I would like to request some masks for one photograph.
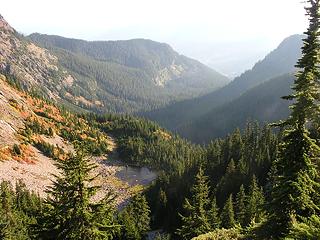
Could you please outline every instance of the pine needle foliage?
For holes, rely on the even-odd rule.
[[[269,223],[272,229],[270,234],[277,239],[287,235],[293,223],[292,218],[306,218],[319,213],[319,184],[317,181],[317,169],[316,164],[319,160],[320,150],[315,140],[310,137],[310,132],[309,128],[310,124],[318,119],[320,114],[319,101],[319,81],[320,73],[319,69],[320,61],[319,22],[320,16],[319,12],[320,0],[308,0],[306,10],[310,23],[308,30],[305,32],[306,36],[302,50],[302,57],[298,61],[296,66],[299,70],[296,75],[296,79],[294,83],[292,95],[284,97],[285,99],[292,100],[291,113],[287,120],[277,125],[285,128],[282,142],[279,147],[278,157],[274,164],[275,173],[272,177],[273,183],[271,194],[272,199],[268,207],[270,218]]]

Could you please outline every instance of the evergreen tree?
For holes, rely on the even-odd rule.
[[[214,197],[211,203],[211,207],[208,213],[208,217],[209,223],[211,227],[211,231],[212,230],[219,228],[221,224],[221,221],[219,215],[219,209],[217,205],[216,198],[217,197]]]
[[[210,231],[210,224],[208,218],[208,210],[210,206],[208,177],[204,175],[204,172],[201,166],[196,176],[194,187],[193,185],[192,190],[192,196],[191,200],[186,198],[183,206],[188,216],[184,216],[180,214],[182,222],[181,228],[177,230],[177,234],[181,236],[184,239],[191,239],[191,238]]]
[[[28,224],[30,223],[29,218],[24,212],[18,210],[15,201],[16,196],[14,192],[10,183],[5,181],[3,181],[0,186],[0,239],[9,240],[13,239],[18,240],[26,240],[30,239],[28,232]]]
[[[312,215],[309,219],[302,218],[302,222],[297,222],[294,218],[293,222],[293,226],[289,234],[289,237],[286,238],[286,240],[316,240],[320,239],[320,217],[316,215]]]
[[[230,228],[234,227],[236,223],[235,220],[234,211],[233,202],[233,198],[231,193],[225,204],[222,210],[221,216],[222,226],[222,227],[226,228]]]
[[[136,194],[122,212],[120,216],[120,221],[123,226],[122,232],[120,238],[121,239],[126,239],[139,240],[143,238],[150,229],[150,210],[147,202],[145,196],[140,194]]]
[[[91,199],[94,196],[99,187],[92,185],[92,181],[96,178],[91,176],[91,172],[96,166],[90,162],[83,150],[78,149],[75,155],[71,156],[66,160],[58,160],[57,167],[61,171],[61,175],[56,176],[56,179],[48,192],[49,196],[45,203],[45,216],[42,220],[43,222],[40,227],[39,237],[42,239],[84,239],[112,239],[113,234],[117,227],[113,223],[113,209],[112,204],[114,197],[109,194],[103,199],[95,204]]]
[[[245,206],[246,196],[244,187],[243,183],[240,187],[240,189],[236,196],[236,219],[238,223],[243,226],[245,225],[246,205]]]
[[[270,234],[277,238],[285,236],[291,227],[294,216],[301,217],[308,217],[319,212],[318,198],[319,186],[316,180],[317,170],[315,164],[319,157],[319,149],[314,140],[310,138],[308,127],[309,123],[319,117],[319,80],[320,74],[319,70],[320,58],[319,27],[319,0],[307,0],[308,6],[305,8],[309,17],[310,23],[302,49],[302,57],[298,62],[296,67],[300,69],[297,73],[293,88],[293,94],[284,98],[295,101],[291,107],[291,113],[288,119],[278,125],[286,128],[283,138],[283,142],[280,145],[277,159],[275,162],[275,174],[271,194],[272,199],[268,208],[270,216],[270,220],[268,224],[272,227]]]
[[[262,209],[264,203],[264,199],[263,190],[259,187],[255,176],[253,176],[250,186],[249,192],[247,198],[247,203],[246,210],[245,214],[244,225],[248,225],[251,221],[259,222],[261,219],[263,214]]]
[[[13,239],[14,237],[14,226],[15,222],[13,204],[13,199],[11,186],[9,182],[3,181],[0,186],[1,193],[0,198],[1,202],[0,207],[0,228],[1,226],[0,233],[1,239]]]

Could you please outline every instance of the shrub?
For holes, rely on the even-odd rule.
[[[20,156],[21,155],[21,151],[19,145],[15,144],[13,146],[13,150],[14,154]]]
[[[239,230],[235,228],[230,228],[232,229],[216,229],[215,231],[205,234],[199,236],[192,239],[193,240],[240,240],[244,239],[244,237],[240,232]]]
[[[294,223],[289,235],[286,239],[287,240],[316,240],[320,239],[320,217],[316,215],[312,215],[311,217],[306,219],[301,219],[304,221],[300,222],[294,221]]]

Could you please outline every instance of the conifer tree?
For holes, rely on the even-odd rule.
[[[122,239],[127,239],[138,240],[142,239],[145,235],[150,229],[150,210],[147,202],[145,196],[140,194],[136,194],[122,212],[120,217],[120,221],[123,226],[122,236],[119,237]]]
[[[187,213],[186,217],[180,214],[182,222],[181,228],[177,230],[177,234],[181,236],[184,239],[191,239],[191,238],[210,231],[210,226],[208,218],[208,210],[210,206],[208,177],[204,175],[204,172],[201,166],[196,176],[194,187],[193,185],[192,190],[192,196],[191,200],[185,198],[184,208]]]
[[[211,207],[208,213],[208,217],[209,223],[211,227],[211,231],[220,227],[221,223],[221,221],[219,215],[219,209],[217,205],[216,198],[215,196],[211,203]]]
[[[26,240],[30,239],[28,234],[28,230],[27,228],[29,223],[29,219],[27,215],[22,212],[17,210],[17,207],[15,203],[15,193],[12,188],[12,185],[6,181],[2,181],[0,187],[0,239],[11,240],[11,239],[20,240]]]
[[[234,211],[233,202],[233,198],[231,193],[225,204],[222,210],[221,216],[222,226],[222,227],[226,228],[230,228],[234,227],[236,223],[235,220]]]
[[[307,240],[305,239],[312,240],[316,240],[320,239],[320,217],[316,215],[312,215],[311,217],[307,218],[302,218],[300,222],[295,221],[295,218],[293,221],[293,226],[286,240]]]
[[[97,186],[92,186],[92,181],[96,178],[91,176],[91,172],[96,166],[90,162],[83,150],[78,149],[75,155],[71,156],[65,160],[58,160],[57,167],[61,171],[61,175],[56,176],[56,180],[53,182],[53,186],[48,191],[49,196],[45,203],[45,217],[42,219],[43,223],[40,227],[39,238],[44,239],[78,239],[88,240],[103,239],[112,239],[113,234],[117,227],[113,222],[113,210],[112,203],[114,197],[109,194],[99,202],[95,203],[91,199],[95,194],[99,187]]]
[[[245,203],[246,199],[245,189],[243,183],[240,187],[239,191],[236,196],[236,219],[239,224],[243,226],[244,226],[245,222],[246,207]]]
[[[0,186],[0,194],[1,192],[0,199],[0,229],[1,227],[0,232],[1,239],[10,239],[14,238],[14,224],[15,224],[13,204],[13,199],[11,186],[9,182],[3,181]]]
[[[256,223],[260,221],[263,214],[262,212],[262,208],[264,203],[264,199],[263,190],[259,187],[255,176],[253,176],[250,186],[249,191],[246,202],[247,202],[244,225],[248,225],[253,219]]]
[[[278,157],[275,163],[275,175],[271,178],[274,179],[271,194],[272,199],[268,207],[270,218],[269,224],[273,230],[269,232],[276,238],[284,237],[292,226],[292,220],[295,216],[299,219],[301,217],[308,217],[319,212],[318,198],[319,190],[319,184],[315,181],[317,172],[315,164],[319,157],[319,149],[314,140],[310,138],[308,127],[309,123],[313,121],[319,117],[319,81],[320,77],[319,66],[320,62],[319,23],[320,16],[319,11],[320,0],[307,0],[308,6],[305,8],[309,17],[310,24],[308,29],[305,33],[304,45],[302,48],[302,57],[298,61],[296,66],[299,70],[296,76],[293,88],[293,94],[284,98],[295,101],[291,106],[291,113],[288,119],[282,123],[278,124],[286,129],[283,136],[282,142],[279,147]]]

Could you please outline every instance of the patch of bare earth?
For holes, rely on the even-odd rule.
[[[54,163],[55,161],[45,156],[35,148],[31,147],[32,151],[36,154],[32,158],[33,164],[12,160],[0,161],[0,180],[10,181],[14,185],[18,180],[22,180],[26,185],[28,189],[37,193],[42,197],[46,197],[46,191],[52,184],[52,180],[54,180],[54,175],[58,175],[59,172]],[[111,163],[104,157],[96,157],[90,159],[98,166],[92,174],[94,176],[98,175],[93,184],[94,185],[100,185],[101,189],[97,193],[92,199],[93,201],[97,201],[105,197],[107,193],[111,192],[116,195],[116,204],[119,205],[126,201],[132,195],[133,189],[128,183],[122,181],[116,177],[116,173],[122,169],[122,167]],[[67,152],[74,151],[73,146],[64,141],[60,136],[56,135],[53,137],[49,137],[41,135],[42,140],[53,145],[58,146]],[[113,139],[109,137],[109,150],[112,151],[109,159],[114,159],[117,155],[116,150],[116,146]]]
[[[35,154],[34,159],[35,163],[33,164],[25,163],[12,160],[4,161],[0,161],[0,180],[10,181],[14,185],[18,180],[22,180],[26,185],[28,189],[37,193],[42,197],[46,196],[45,192],[46,188],[52,184],[53,174],[58,174],[57,168],[56,168],[52,159],[48,158],[43,155],[36,149],[32,147]]]

